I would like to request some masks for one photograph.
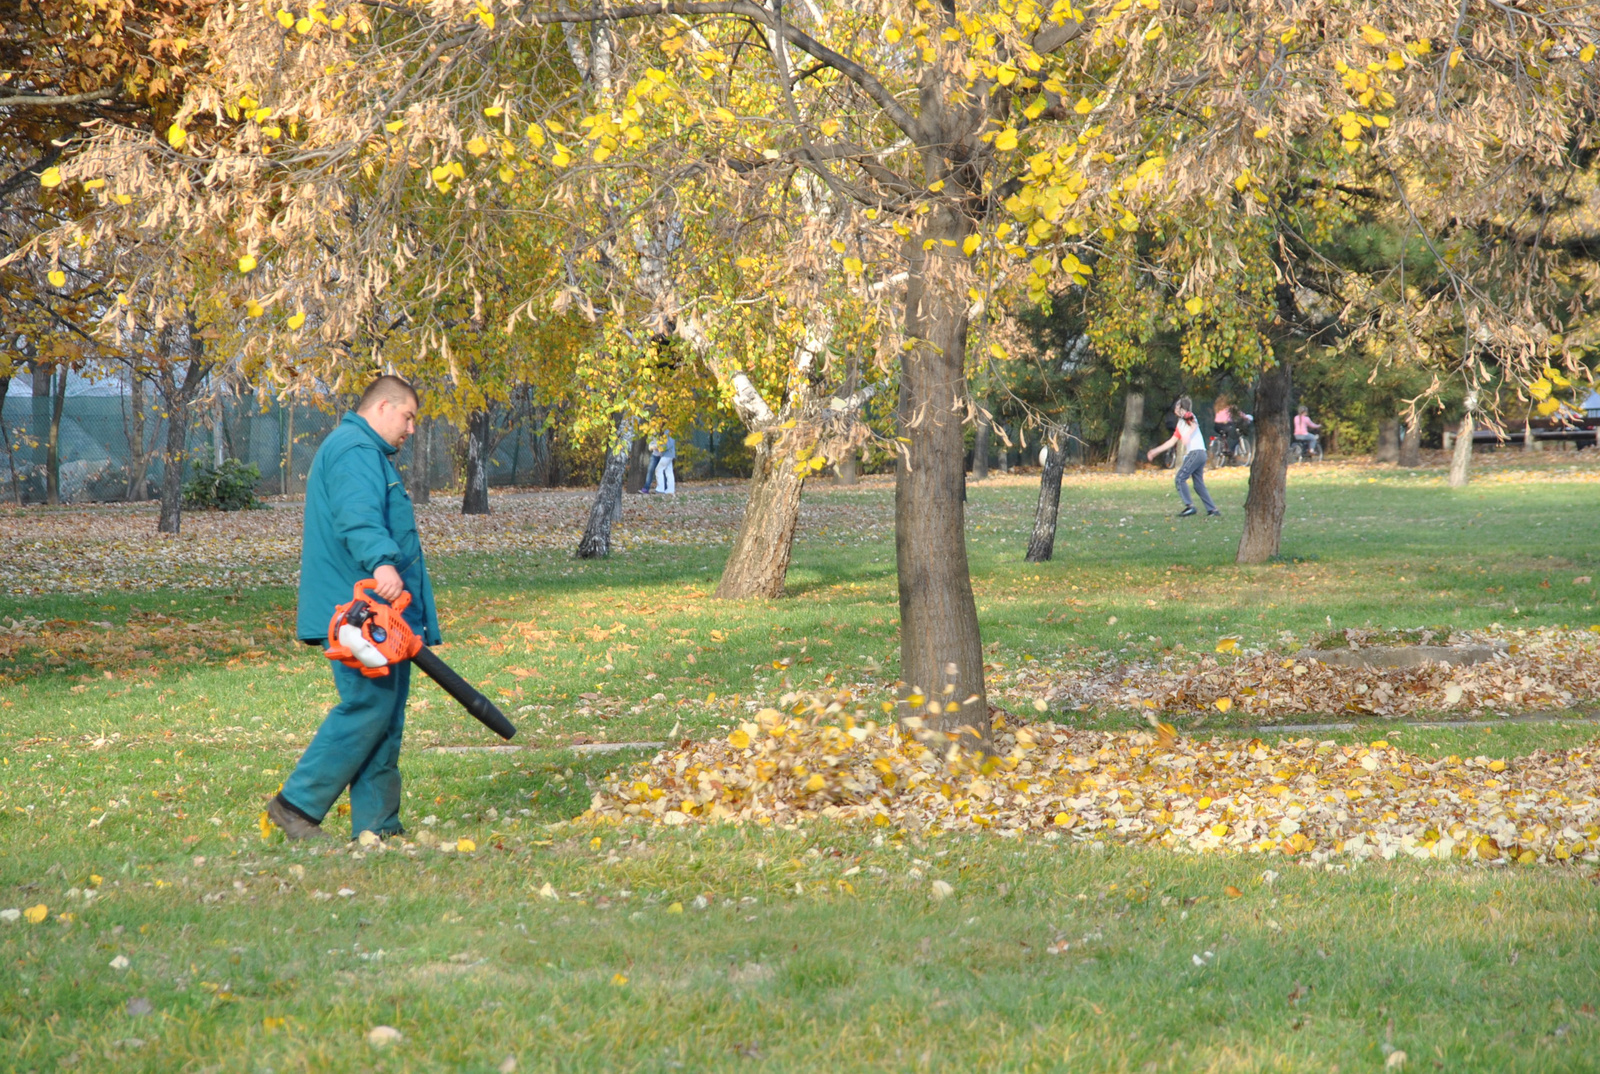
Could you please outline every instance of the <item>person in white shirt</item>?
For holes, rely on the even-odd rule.
[[[663,494],[675,494],[675,479],[674,464],[676,452],[676,443],[674,438],[669,435],[659,444],[659,460],[656,473],[656,491]]]
[[[1208,517],[1220,517],[1221,513],[1210,497],[1203,478],[1206,456],[1205,442],[1188,396],[1177,399],[1174,409],[1178,422],[1172,437],[1146,454],[1150,461],[1177,444],[1181,456],[1175,477],[1176,488],[1184,506],[1177,517],[1189,517],[1197,514],[1187,485],[1192,480],[1194,490],[1205,507]]]

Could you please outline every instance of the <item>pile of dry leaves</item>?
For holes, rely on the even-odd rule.
[[[1462,633],[1429,640],[1436,645],[1489,647],[1498,650],[1491,660],[1461,667],[1440,663],[1400,668],[1335,666],[1317,659],[1316,650],[1290,655],[1280,651],[1239,649],[1233,639],[1223,639],[1216,654],[1170,656],[1153,665],[1077,670],[1039,670],[1026,682],[1012,682],[1010,688],[1048,699],[1055,707],[1091,706],[1151,710],[1177,715],[1236,710],[1265,723],[1300,714],[1355,714],[1394,718],[1424,713],[1502,713],[1541,708],[1563,708],[1600,695],[1600,635],[1594,630],[1539,629]],[[1348,643],[1360,647],[1373,632],[1347,631]]]
[[[819,817],[920,830],[974,831],[1153,844],[1187,852],[1274,852],[1317,860],[1340,854],[1358,858],[1406,856],[1494,861],[1600,861],[1600,748],[1541,752],[1515,760],[1449,757],[1429,762],[1379,741],[1363,748],[1302,739],[1270,746],[1259,740],[1184,740],[1163,725],[1154,732],[1114,733],[1074,730],[1050,724],[995,728],[993,756],[964,751],[941,735],[878,724],[833,702],[787,698],[785,711],[766,709],[722,739],[661,752],[652,762],[612,777],[595,796],[586,818],[603,822],[645,821],[674,826],[704,821],[784,825]]]

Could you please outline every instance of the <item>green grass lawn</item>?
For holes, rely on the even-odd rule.
[[[636,754],[577,755],[574,736],[620,742],[711,735],[789,686],[881,695],[898,675],[891,488],[807,490],[828,512],[802,527],[785,601],[726,604],[711,599],[725,543],[637,544],[607,563],[579,564],[552,550],[437,557],[433,565],[448,640],[440,653],[511,712],[528,750],[462,754],[429,749],[496,742],[431,684],[414,687],[405,762],[407,825],[476,842],[474,852],[307,850],[260,838],[257,812],[292,766],[333,696],[323,657],[289,640],[290,590],[130,591],[0,598],[0,621],[45,621],[0,650],[0,909],[46,906],[45,921],[0,923],[0,1070],[497,1070],[511,1056],[520,1070],[1379,1070],[1397,1048],[1411,1070],[1594,1070],[1600,988],[1592,866],[1502,869],[1393,862],[1312,871],[1281,857],[1193,858],[1158,852],[817,826],[794,831],[595,829],[563,823],[588,806],[591,781]],[[1336,467],[1293,471],[1282,563],[1234,567],[1245,486],[1242,470],[1211,477],[1224,521],[1178,520],[1167,480],[1068,474],[1054,562],[1021,563],[1036,485],[1022,478],[971,486],[968,539],[987,653],[997,682],[1021,664],[1140,659],[1212,647],[1221,635],[1290,648],[1339,627],[1587,625],[1600,622],[1595,541],[1600,471],[1569,456],[1487,469],[1467,491],[1448,491],[1438,473]],[[1500,753],[1588,740],[1593,729],[1574,721],[1490,729]],[[1483,729],[1395,729],[1382,734],[1423,755],[1483,750]],[[739,488],[686,488],[710,508],[737,504]],[[362,1035],[380,1023],[400,1028],[405,1040],[378,1051]],[[930,897],[931,878],[953,885],[949,899]]]

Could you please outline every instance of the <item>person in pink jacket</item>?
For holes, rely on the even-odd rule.
[[[1293,436],[1295,441],[1304,445],[1308,455],[1316,451],[1319,441],[1319,437],[1315,431],[1323,427],[1309,418],[1308,406],[1300,405],[1293,421]]]

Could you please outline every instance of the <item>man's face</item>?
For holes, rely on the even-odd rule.
[[[398,450],[415,430],[415,420],[418,409],[417,402],[409,397],[400,402],[382,399],[366,410],[361,412],[362,416],[379,436]]]

